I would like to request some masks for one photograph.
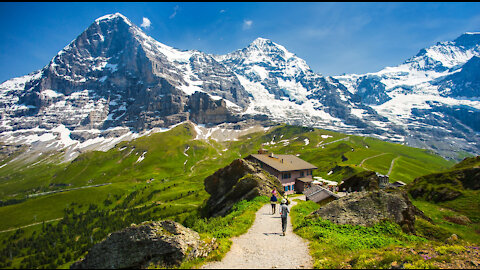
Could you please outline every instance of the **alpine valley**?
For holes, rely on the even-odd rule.
[[[387,67],[379,72],[360,75],[354,74],[326,77],[312,71],[305,61],[269,39],[258,38],[245,48],[223,55],[211,55],[195,50],[180,50],[163,44],[150,37],[123,15],[117,13],[98,18],[82,33],[63,49],[42,69],[21,77],[11,79],[0,84],[1,135],[2,153],[9,153],[21,147],[28,147],[25,158],[49,151],[62,151],[64,161],[70,161],[86,150],[108,150],[121,141],[130,140],[148,133],[164,130],[182,122],[191,121],[200,129],[244,129],[256,124],[275,122],[319,128],[345,133],[372,137],[431,150],[449,159],[459,160],[469,154],[480,154],[480,68],[480,33],[465,33],[453,41],[442,42],[421,50],[417,55],[394,67]]]
[[[117,13],[100,17],[61,51],[43,69],[0,83],[0,268],[28,269],[129,268],[179,268],[198,269],[208,262],[221,260],[234,245],[235,236],[248,234],[259,214],[277,222],[277,217],[262,212],[274,187],[283,197],[282,183],[247,158],[261,149],[273,157],[287,155],[297,157],[317,167],[310,175],[349,186],[353,192],[335,201],[301,201],[302,194],[291,195],[292,206],[290,224],[294,233],[309,242],[304,254],[295,249],[290,253],[302,258],[312,256],[313,268],[415,268],[478,268],[480,264],[480,157],[468,157],[480,154],[480,33],[465,33],[453,41],[442,42],[425,49],[398,66],[386,68],[376,73],[323,76],[312,71],[306,62],[271,40],[258,38],[245,48],[223,55],[212,55],[194,50],[181,50],[163,44],[150,37],[123,15]],[[265,239],[282,240],[282,246],[256,239],[267,247],[291,249],[289,238],[284,238],[272,228],[272,233],[261,232]],[[253,245],[243,251],[275,261],[275,268],[289,268]],[[404,187],[380,189],[380,176]],[[336,224],[338,219],[359,220],[358,224]],[[364,227],[363,218],[376,225]]]

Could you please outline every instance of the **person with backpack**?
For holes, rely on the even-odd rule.
[[[287,220],[289,211],[286,199],[282,199],[279,210],[280,212],[281,217],[282,227],[283,236],[285,236],[286,229],[287,225]]]
[[[274,193],[271,197],[270,200],[272,208],[272,215],[275,214],[276,210],[276,206],[277,198]]]

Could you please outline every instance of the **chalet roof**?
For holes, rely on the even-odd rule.
[[[310,196],[309,196],[308,200],[318,203],[319,202],[323,199],[326,199],[324,195],[322,194],[326,194],[328,195],[327,198],[330,197],[334,197],[335,199],[339,198],[339,196],[333,193],[331,193],[326,190],[322,190],[322,191],[316,193]]]
[[[340,196],[324,188],[317,186],[312,186],[312,187],[308,189],[303,192],[306,196],[307,200],[310,200],[315,202],[319,202],[320,200],[320,198],[324,198],[326,197],[322,194],[326,194],[328,195],[327,197],[331,196],[332,197],[337,198],[335,199],[340,198]]]
[[[305,183],[309,183],[313,182],[313,179],[304,177],[300,177],[300,178],[295,179]]]
[[[404,186],[407,184],[401,181],[397,181],[393,183],[393,185]]]
[[[322,190],[322,188],[316,185],[315,185],[311,187],[305,190],[304,190],[303,194],[307,197],[308,197]]]
[[[249,155],[256,159],[268,165],[276,170],[280,172],[294,171],[298,170],[313,169],[317,169],[317,167],[293,155],[278,155],[276,154],[272,157],[268,155],[262,154],[253,154]]]

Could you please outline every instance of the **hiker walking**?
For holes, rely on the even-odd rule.
[[[285,236],[286,229],[287,225],[287,219],[289,211],[287,204],[286,205],[287,201],[286,199],[282,199],[280,206],[280,212],[282,224],[282,228],[283,236]]]
[[[276,210],[276,206],[277,198],[274,193],[271,197],[270,200],[272,208],[272,215],[275,214]]]

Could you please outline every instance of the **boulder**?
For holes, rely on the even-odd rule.
[[[369,191],[353,193],[330,203],[313,212],[311,215],[320,217],[331,221],[338,224],[346,224],[366,226],[371,226],[381,221],[386,220],[399,224],[404,232],[411,233],[415,233],[414,223],[416,215],[424,216],[422,212],[413,205],[408,198],[407,194],[403,191],[398,190],[390,191],[376,190],[378,191]]]
[[[157,264],[163,267],[171,267],[179,264],[184,260],[207,256],[210,251],[215,248],[217,244],[215,240],[209,243],[200,240],[198,233],[179,224],[173,221],[161,221],[157,222],[147,222],[140,225],[133,225],[120,231],[112,233],[104,240],[98,243],[91,248],[86,256],[81,260],[72,264],[71,269],[91,269],[122,268],[145,268],[151,264]]]
[[[375,172],[371,171],[363,171],[343,180],[343,183],[339,186],[339,190],[354,191],[371,191],[379,189],[379,177]]]
[[[226,214],[236,202],[246,199],[249,200],[262,195],[271,196],[271,191],[275,188],[280,194],[284,193],[281,183],[278,179],[262,169],[257,164],[241,159],[236,159],[229,165],[217,171],[212,175],[208,176],[204,181],[205,189],[211,196],[207,201],[204,210],[206,216],[217,216]]]

